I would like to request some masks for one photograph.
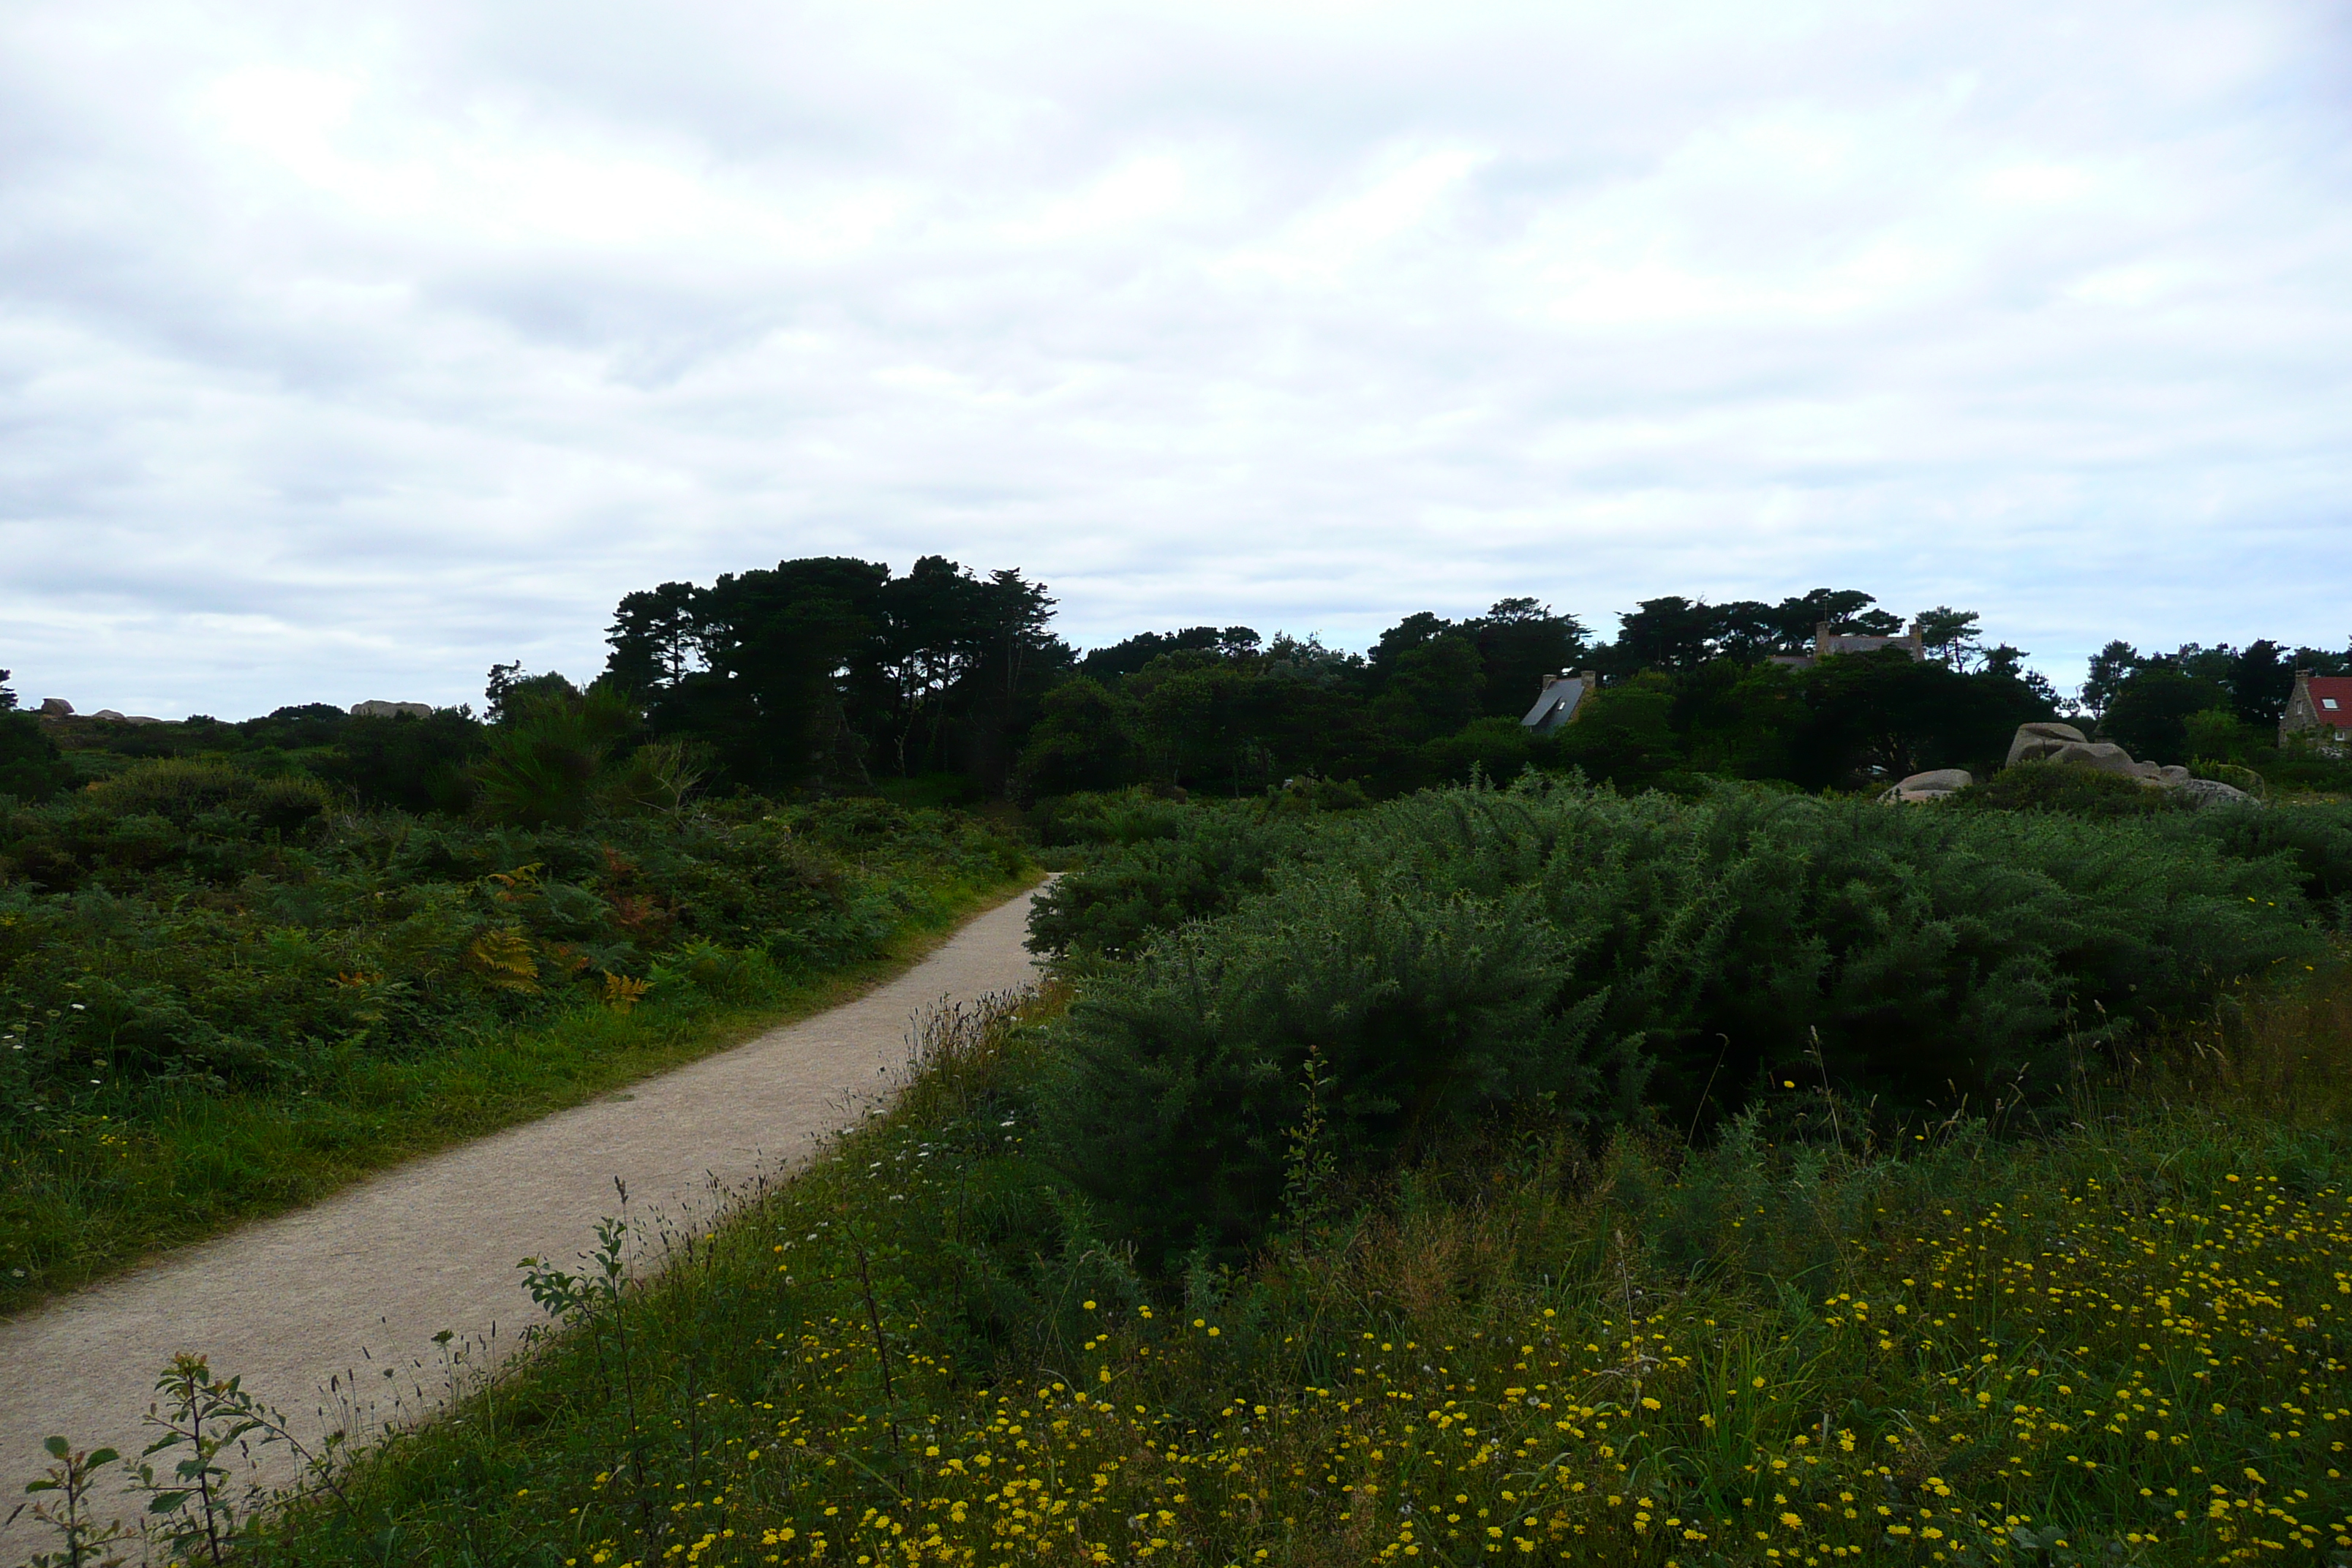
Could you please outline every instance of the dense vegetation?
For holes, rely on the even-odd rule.
[[[1694,801],[1534,781],[1367,805],[1343,797],[1182,806],[1143,791],[1071,803],[1055,820],[1089,857],[1043,904],[1035,927],[1066,982],[1023,1015],[940,1018],[906,1097],[806,1174],[759,1194],[712,1240],[676,1238],[667,1276],[643,1283],[534,1266],[530,1290],[565,1330],[446,1420],[400,1437],[247,1545],[255,1561],[585,1563],[1486,1561],[1701,1563],[2224,1561],[2352,1539],[2342,1427],[2352,1421],[2352,1346],[2335,1331],[2352,1261],[2352,1147],[2344,1135],[2352,991],[2334,939],[2352,845],[2344,807],[2114,814],[2047,792],[1903,810],[1721,785]]]
[[[1661,1111],[1672,1126],[1703,1131],[1777,1076],[1832,1084],[1881,1117],[2033,1096],[2062,1082],[2079,1053],[2116,1048],[2159,1020],[2190,1016],[2232,978],[2315,958],[2352,863],[2342,810],[2288,806],[2093,821],[2043,811],[1889,808],[1724,787],[1692,802],[1530,780],[1512,788],[1435,792],[1362,811],[1296,816],[1236,806],[1189,808],[1158,837],[1137,837],[1110,804],[1096,860],[1041,900],[1038,939],[1050,952],[1121,956],[1087,968],[1045,1129],[1072,1180],[1150,1263],[1190,1252],[1227,1262],[1260,1243],[1278,1216],[1305,1082],[1340,1173],[1378,1173],[1426,1157],[1497,1115],[1533,1114],[1599,1133]]]
[[[1375,1181],[1343,1179],[1348,1140],[1302,1096],[1289,1131],[1280,1223],[1242,1264],[1153,1269],[1071,1186],[1051,1120],[1095,978],[1080,983],[1081,1013],[948,1018],[898,1109],[642,1286],[534,1270],[533,1292],[569,1331],[446,1420],[402,1437],[248,1546],[256,1562],[710,1563],[1347,1564],[1401,1560],[1690,1563],[2230,1562],[2330,1546],[2352,1529],[2341,1458],[2352,1397],[2341,1281],[2352,1266],[2352,1150],[2343,1138],[2352,988],[2333,966],[2304,991],[2226,1002],[2201,1025],[2137,1041],[2139,1065],[2090,1052],[2063,1093],[2027,1105],[1903,1121],[1820,1085],[1769,1079],[1699,1148],[1654,1121],[1599,1138],[1551,1116],[1496,1118]]]
[[[0,1302],[25,1298],[230,1218],[304,1200],[373,1164],[542,1110],[719,1043],[730,1023],[810,1000],[1020,875],[1026,858],[1013,841],[961,817],[866,799],[778,806],[751,796],[686,809],[622,811],[608,801],[575,822],[505,823],[356,808],[309,772],[260,774],[225,758],[147,760],[39,805],[0,802]]]

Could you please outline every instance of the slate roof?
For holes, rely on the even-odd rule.
[[[1581,679],[1572,678],[1555,681],[1546,688],[1522,721],[1524,726],[1545,734],[1570,721],[1586,689]]]

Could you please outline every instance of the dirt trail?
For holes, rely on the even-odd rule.
[[[1030,897],[1025,894],[973,920],[927,960],[862,998],[580,1107],[390,1171],[309,1208],[254,1225],[63,1299],[0,1328],[0,1518],[46,1462],[39,1445],[48,1433],[136,1454],[156,1372],[181,1350],[199,1352],[267,1402],[304,1418],[321,1407],[331,1378],[358,1388],[363,1426],[410,1414],[447,1389],[438,1331],[502,1354],[539,1315],[520,1289],[517,1259],[532,1255],[569,1261],[590,1243],[596,1220],[617,1211],[614,1178],[627,1182],[633,1218],[708,1211],[711,1180],[738,1184],[802,1156],[903,1062],[908,1022],[929,1005],[1028,984],[1035,975],[1024,944]],[[0,1562],[13,1563],[44,1544],[23,1517],[0,1531]]]

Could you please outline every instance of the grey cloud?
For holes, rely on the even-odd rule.
[[[1658,592],[1774,595],[1830,582],[1867,585],[1897,605],[1973,603],[2058,674],[2106,637],[2337,639],[2351,409],[2342,28],[2296,5],[1896,7],[1387,10],[407,5],[369,20],[247,3],[202,29],[161,6],[99,30],[70,7],[25,8],[0,27],[0,662],[87,705],[246,711],[318,696],[471,697],[493,658],[590,671],[611,603],[627,589],[820,552],[1019,565],[1051,583],[1079,641],[1176,622],[1246,620],[1361,642],[1399,614],[1532,592],[1596,621]]]

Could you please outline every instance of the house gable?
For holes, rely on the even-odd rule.
[[[2352,742],[2352,677],[2323,677],[2298,670],[2293,693],[2280,721],[2279,731],[2282,742],[2293,734],[2317,732],[2320,739],[2337,743]]]

